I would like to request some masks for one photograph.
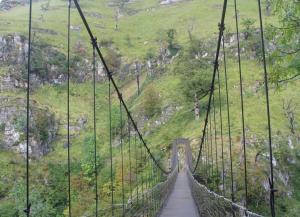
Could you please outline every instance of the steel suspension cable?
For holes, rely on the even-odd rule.
[[[132,123],[133,127],[137,133],[143,145],[147,152],[151,157],[151,158],[155,163],[158,168],[165,174],[169,174],[171,172],[164,169],[163,169],[159,163],[155,158],[147,145],[134,120],[129,110],[115,81],[110,70],[109,69],[100,49],[97,43],[96,46],[96,50],[105,70],[105,71],[115,90],[117,95],[123,106],[126,112]],[[83,23],[86,28],[86,29],[91,40],[94,40],[94,36],[86,19],[78,2],[78,0],[73,0]]]
[[[210,152],[209,137],[208,139],[209,134],[208,129],[210,128],[206,128],[206,138],[207,154],[207,174],[208,172],[207,180],[208,182],[208,178],[209,180],[211,174],[210,171],[211,173],[210,168],[210,157],[209,159]]]
[[[222,12],[221,21],[219,25],[219,34],[218,38],[217,49],[215,58],[215,62],[214,67],[212,79],[210,89],[209,99],[208,104],[206,116],[205,118],[204,129],[202,132],[203,134],[201,138],[201,141],[199,150],[196,163],[194,169],[192,170],[194,174],[198,166],[201,156],[202,150],[205,134],[206,131],[205,130],[207,126],[208,120],[208,115],[210,111],[212,96],[213,90],[215,83],[216,71],[217,71],[219,56],[220,51],[221,41],[223,35],[225,18],[226,17],[227,5],[227,0],[224,0]]]
[[[238,50],[238,57],[239,75],[240,95],[241,111],[242,131],[242,137],[244,161],[244,178],[245,198],[245,207],[248,208],[248,193],[247,166],[247,160],[246,145],[245,136],[246,138],[245,131],[245,125],[244,106],[243,87],[242,69],[241,62],[240,42],[239,33],[239,27],[238,18],[237,5],[236,0],[234,0],[235,21],[236,27],[237,46]]]
[[[31,207],[29,189],[29,175],[30,177],[29,170],[29,146],[30,140],[29,142],[30,126],[30,83],[31,63],[31,48],[32,50],[31,44],[32,24],[32,0],[30,0],[29,3],[29,16],[28,37],[28,52],[27,73],[27,89],[26,96],[27,100],[26,105],[26,183],[25,181],[26,187],[26,207],[23,212],[25,212],[27,217],[31,216],[30,215],[30,209]]]
[[[213,95],[213,114],[214,130],[214,136],[215,148],[216,166],[217,178],[216,176],[217,186],[219,182],[219,176],[218,159],[218,151],[217,138],[217,134],[216,117],[215,100],[215,92]]]
[[[141,185],[142,201],[142,208],[143,216],[145,215],[144,204],[145,204],[144,201],[145,203],[144,192],[144,179],[143,168],[144,170],[143,165],[144,161],[143,150],[141,146],[140,151],[140,163],[142,166],[141,177],[141,181],[142,187]]]
[[[109,136],[110,160],[110,173],[111,191],[111,211],[112,217],[114,217],[114,185],[113,168],[113,155],[112,138],[112,113],[111,90],[111,80],[109,80],[108,83],[108,92],[109,110]]]
[[[205,157],[205,166],[206,180],[206,184],[208,179],[209,174],[208,165],[208,152],[209,154],[208,149],[208,141],[207,132],[206,134],[204,144],[204,148],[206,156]]]
[[[96,205],[95,210],[96,217],[98,217],[98,174],[97,155],[97,137],[96,132],[97,134],[96,121],[96,61],[95,46],[92,41],[93,49],[93,112],[94,138],[94,166],[95,184],[95,201]],[[97,39],[93,40],[97,42]]]
[[[225,173],[224,156],[224,148],[223,131],[223,125],[222,108],[221,91],[220,73],[218,68],[217,73],[217,81],[218,85],[219,105],[219,109],[220,127],[221,145],[221,151],[222,169],[222,188],[223,196],[225,196]]]
[[[137,200],[137,204],[139,201],[139,186],[138,171],[138,156],[137,143],[137,139],[136,134],[135,132],[134,141],[135,157],[135,165],[136,181],[136,190]]]
[[[120,112],[120,138],[121,154],[121,168],[122,184],[122,216],[125,216],[125,198],[124,181],[124,159],[123,142],[123,124],[122,109],[122,105],[121,100],[119,104]]]
[[[129,182],[130,194],[130,200],[132,204],[133,193],[132,190],[132,166],[131,151],[131,133],[130,120],[128,117],[128,143],[129,165],[129,178],[130,184]]]
[[[209,128],[210,144],[210,150],[211,166],[211,179],[213,179],[214,175],[214,166],[213,153],[213,149],[212,134],[212,124],[211,117],[211,113],[209,113]]]
[[[275,196],[274,194],[276,190],[274,188],[274,184],[273,163],[273,158],[272,139],[271,120],[270,109],[268,81],[268,76],[266,60],[266,56],[264,38],[264,29],[262,19],[262,15],[261,2],[262,1],[258,0],[259,13],[260,27],[261,38],[262,50],[263,58],[264,76],[265,88],[266,102],[267,112],[268,132],[268,137],[270,161],[270,175],[269,179],[270,191],[270,205],[271,213],[272,217],[275,217]]]
[[[228,86],[227,66],[226,58],[225,43],[225,39],[223,34],[222,41],[223,56],[224,66],[225,84],[226,99],[227,115],[228,132],[229,146],[230,165],[230,169],[231,187],[231,198],[232,202],[235,202],[234,188],[233,173],[233,166],[232,147],[232,143],[231,128],[230,109],[229,95]]]
[[[67,82],[67,123],[68,127],[67,132],[67,142],[68,148],[67,152],[68,170],[68,206],[69,217],[73,216],[72,215],[71,196],[71,165],[70,146],[70,34],[71,14],[71,0],[69,0],[68,3],[68,30],[67,35],[68,33],[67,50],[68,48],[67,55],[67,71],[68,75]]]
[[[151,160],[151,173],[150,177],[151,183],[150,182],[151,186],[150,184],[151,188],[151,209],[152,211],[151,216],[154,216],[156,212],[155,208],[155,204],[153,203],[155,203],[154,199],[155,201],[154,194],[154,189],[153,189],[155,186],[154,168],[153,162]]]
[[[147,216],[150,216],[150,206],[149,208],[150,202],[150,197],[149,192],[150,188],[149,181],[150,173],[149,166],[150,160],[148,156],[147,157],[147,161],[146,165],[147,171],[147,180],[146,184],[147,194],[146,193],[147,201]]]
[[[158,211],[159,207],[159,200],[160,200],[159,196],[159,192],[158,190],[154,192],[156,193],[155,196],[155,210]],[[158,184],[159,183],[158,170],[156,167],[154,168],[155,182]]]
[[[203,175],[206,179],[206,143],[204,139],[203,149],[202,164],[203,165],[202,170]]]

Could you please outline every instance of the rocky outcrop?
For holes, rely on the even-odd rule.
[[[3,11],[7,11],[17,6],[22,5],[26,5],[24,4],[28,1],[26,0],[4,0],[0,1],[0,12],[1,10]]]
[[[28,47],[28,43],[27,39],[23,36],[13,34],[0,37],[0,60],[1,64],[0,66],[7,70],[3,73],[0,85],[1,90],[11,90],[14,88],[23,88],[27,87],[27,67]],[[33,43],[32,52],[31,71],[30,84],[31,88],[35,88],[45,83],[60,84],[66,80],[66,75],[65,63],[66,59],[65,55],[60,52],[54,48],[44,43],[40,42],[35,42],[37,43]]]
[[[0,143],[0,148],[8,150],[13,150],[19,153],[26,154],[26,99],[7,97],[0,97]],[[58,127],[55,119],[55,115],[47,109],[37,107],[37,106],[34,102],[30,102],[30,115],[29,152],[31,157],[38,158],[50,152],[51,150],[51,143],[56,137]]]
[[[4,36],[0,37],[0,67],[5,71],[1,73],[0,91],[11,91],[20,88],[27,88],[27,69],[28,47],[28,42],[26,37],[14,34]],[[44,42],[37,40],[33,40],[31,58],[30,88],[33,89],[37,88],[45,84],[51,84],[60,85],[67,81],[67,69],[66,64],[67,62],[65,54],[54,47]],[[88,56],[84,48],[80,47],[70,58],[70,67],[71,80],[74,82],[81,83],[91,79],[92,77],[92,69],[91,60],[82,57]],[[97,61],[97,80],[104,80],[106,76],[101,63]]]

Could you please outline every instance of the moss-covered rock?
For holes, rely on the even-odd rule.
[[[26,100],[19,98],[5,97],[1,97],[0,108],[0,112],[1,138],[1,142],[0,146],[4,149],[14,150],[20,153],[24,154],[26,150]],[[30,102],[30,122],[29,152],[32,157],[38,158],[48,153],[51,149],[51,143],[56,137],[58,126],[56,119],[54,114],[49,111],[48,108],[39,108],[34,102]]]

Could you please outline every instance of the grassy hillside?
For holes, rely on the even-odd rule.
[[[125,9],[121,13],[119,21],[119,29],[115,31],[115,13],[121,1],[113,1],[95,0],[97,1],[79,2],[95,35],[101,40],[112,40],[123,55],[132,60],[145,58],[147,52],[153,48],[156,54],[158,50],[158,40],[163,36],[161,31],[173,28],[178,32],[178,42],[183,45],[188,43],[188,35],[187,31],[190,27],[194,34],[200,37],[212,37],[218,30],[218,23],[221,15],[222,5],[223,1],[215,0],[208,2],[203,0],[199,1],[182,1],[175,4],[167,5],[160,5],[158,1],[131,1],[125,5]],[[67,3],[59,0],[50,0],[48,10],[42,10],[42,5],[46,5],[47,1],[41,1],[33,3],[33,28],[40,29],[40,33],[36,31],[37,36],[41,35],[46,40],[55,46],[65,51],[66,47]],[[0,31],[2,34],[15,32],[27,34],[28,12],[27,6],[20,6],[6,12],[0,12],[1,24]],[[74,28],[80,26],[80,30],[72,30],[72,43],[74,44],[80,39],[87,47],[89,39],[79,16],[76,8],[72,8],[71,24]],[[258,18],[256,3],[244,0],[239,3],[241,18]],[[231,21],[226,24],[229,31],[234,29],[233,14],[233,3],[229,2],[228,17]],[[55,35],[44,33],[42,29],[55,31]],[[273,17],[268,17],[267,21],[272,21]]]
[[[177,33],[175,41],[183,53],[189,44],[188,29],[195,36],[205,42],[216,38],[223,0],[203,1],[183,1],[169,5],[160,5],[158,1],[129,1],[119,15],[117,31],[115,17],[120,1],[93,0],[79,2],[99,42],[113,40],[113,46],[129,64],[137,59],[144,61],[149,51],[158,56],[161,41],[167,29],[175,29]],[[194,121],[193,102],[184,95],[182,88],[183,76],[175,70],[176,57],[171,64],[165,66],[165,72],[151,77],[145,70],[141,76],[142,90],[141,95],[137,96],[137,90],[134,76],[129,76],[124,80],[117,80],[131,111],[136,112],[134,118],[139,121],[142,117],[148,90],[154,90],[159,93],[159,106],[162,112],[169,108],[175,109],[165,121],[160,120],[162,113],[158,112],[142,125],[146,140],[150,148],[165,167],[167,167],[167,154],[161,151],[169,147],[176,138],[183,137],[192,140],[193,149],[197,150],[204,119],[207,97],[200,101],[201,109],[200,121]],[[51,216],[67,216],[66,189],[67,152],[65,147],[66,139],[66,109],[67,89],[66,85],[51,85],[47,84],[32,92],[31,98],[41,107],[46,107],[54,113],[59,123],[58,137],[53,143],[53,151],[39,160],[33,160],[30,164],[33,200],[46,207]],[[256,85],[258,81],[262,84],[263,78],[263,69],[261,63],[254,59],[250,60],[244,51],[242,62],[244,89],[247,138],[258,138],[259,142],[248,147],[249,177],[255,177],[250,180],[251,202],[251,210],[268,215],[268,206],[262,184],[266,179],[267,165],[265,159],[255,163],[256,153],[267,148],[265,138],[267,131],[264,90],[264,85]],[[88,170],[84,170],[90,156],[92,145],[91,139],[93,130],[92,82],[79,83],[71,83],[71,124],[77,126],[79,119],[84,118],[86,123],[71,139],[73,213],[77,216],[89,215],[93,212],[94,194],[93,180]],[[300,192],[298,180],[299,176],[299,164],[297,154],[299,150],[299,141],[293,140],[295,151],[289,150],[287,137],[292,136],[288,126],[288,120],[284,113],[283,102],[289,98],[295,106],[295,122],[299,124],[299,97],[300,85],[298,80],[278,87],[272,86],[270,92],[272,129],[276,145],[276,155],[278,155],[278,171],[290,170],[290,183],[285,187],[281,180],[277,179],[279,191],[278,206],[279,216],[295,216],[299,210]],[[67,1],[53,0],[33,2],[33,19],[34,37],[45,41],[66,54],[67,14]],[[25,163],[23,157],[11,151],[1,150],[0,155],[0,200],[3,216],[17,216],[16,212],[23,209],[23,197],[17,198],[24,190],[23,180],[25,172]],[[109,207],[109,171],[108,94],[108,82],[98,82],[97,87],[96,115],[98,147],[101,165],[99,186],[102,197],[101,209]],[[241,133],[241,124],[238,71],[236,57],[233,52],[229,57],[228,67],[230,102],[234,148],[235,179],[237,187],[237,200],[242,202],[243,170],[239,161],[242,149],[240,143]],[[28,4],[0,13],[0,35],[11,33],[27,35],[28,13]],[[91,53],[88,36],[75,8],[72,8],[72,28],[71,41],[73,49],[79,42]],[[242,0],[238,2],[240,18],[252,18],[257,20],[257,1]],[[221,61],[220,67],[222,91],[225,153],[228,153],[227,119],[226,115],[223,66]],[[115,165],[116,185],[120,180],[120,147],[116,144],[113,151]],[[234,33],[233,1],[230,1],[227,16],[226,28],[229,33]],[[113,130],[119,127],[119,103],[114,93],[113,106]],[[1,92],[1,96],[8,96],[25,98],[25,91],[19,90],[15,92]],[[297,162],[290,164],[280,160],[283,152],[294,156]],[[276,19],[272,16],[264,18],[266,23],[275,23]],[[117,189],[116,201],[121,202],[120,189]],[[118,143],[119,135],[115,134],[114,143]],[[6,72],[6,68],[0,68],[0,75]],[[158,125],[152,124],[158,120],[165,123]],[[287,197],[289,190],[293,192],[291,197]],[[220,138],[218,137],[218,148],[220,151]],[[129,174],[128,165],[125,174]],[[212,72],[212,65],[207,70]],[[215,50],[211,46],[210,53]],[[229,184],[227,193],[229,198]],[[263,198],[261,202],[257,198]],[[279,143],[278,137],[282,138]]]

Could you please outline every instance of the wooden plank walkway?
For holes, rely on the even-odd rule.
[[[199,217],[199,215],[198,210],[194,201],[189,184],[189,182],[186,171],[184,170],[179,173],[173,190],[169,196],[169,198],[166,204],[161,213],[160,217]]]

